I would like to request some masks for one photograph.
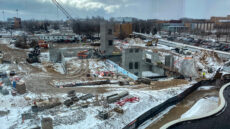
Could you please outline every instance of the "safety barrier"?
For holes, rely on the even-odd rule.
[[[106,60],[106,64],[107,62],[109,64],[117,70],[117,72],[129,77],[134,80],[137,80],[139,78],[137,76],[129,72],[118,65],[112,61],[110,60]]]
[[[152,118],[169,107],[178,103],[181,101],[187,96],[193,92],[198,88],[201,86],[213,84],[216,81],[214,80],[205,80],[201,81],[195,84],[187,89],[183,92],[178,95],[171,98],[162,103],[155,107],[154,107],[143,114],[131,122],[122,129],[134,129],[138,127],[146,121],[151,118]]]

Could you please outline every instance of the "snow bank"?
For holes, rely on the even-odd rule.
[[[203,115],[201,114],[205,114],[217,108],[218,106],[218,97],[210,97],[208,98],[203,98],[196,102],[194,106],[191,108],[185,113],[180,117],[182,118],[188,118]]]

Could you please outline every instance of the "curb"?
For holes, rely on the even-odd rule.
[[[223,93],[226,87],[230,86],[230,83],[228,83],[224,85],[223,86],[220,90],[219,93],[220,101],[220,105],[214,110],[206,114],[194,117],[193,117],[182,119],[173,120],[173,121],[167,123],[160,128],[161,129],[166,129],[173,125],[174,125],[180,122],[189,121],[197,119],[200,119],[208,117],[214,115],[218,113],[225,107],[226,103],[225,99],[224,98]]]

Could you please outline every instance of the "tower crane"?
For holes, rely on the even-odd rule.
[[[75,19],[66,11],[68,10],[64,10],[66,9],[56,0],[52,0],[52,1],[62,12],[67,18],[68,19],[72,21]]]

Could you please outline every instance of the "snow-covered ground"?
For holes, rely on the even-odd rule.
[[[103,108],[103,106],[95,106],[91,103],[88,108],[84,108],[78,107],[74,109],[69,108],[63,105],[46,111],[41,112],[36,115],[35,120],[22,120],[21,114],[26,113],[31,113],[31,107],[33,104],[33,99],[38,98],[45,99],[49,98],[54,97],[54,95],[42,94],[35,94],[29,92],[23,95],[11,96],[13,95],[5,95],[7,96],[0,95],[1,99],[0,104],[1,106],[0,111],[9,111],[9,115],[0,116],[0,120],[4,123],[4,126],[1,126],[2,129],[6,129],[12,127],[16,129],[22,128],[26,128],[33,125],[40,125],[39,121],[44,117],[50,117],[54,119],[53,121],[63,121],[59,123],[54,123],[54,128],[57,129],[77,129],[75,128],[82,129],[108,129],[106,128],[114,129],[118,129],[122,128],[137,117],[151,108],[176,95],[180,93],[184,90],[189,87],[189,85],[185,85],[180,87],[161,90],[145,91],[147,90],[133,89],[123,88],[109,89],[108,88],[109,92],[99,95],[99,98],[110,95],[114,93],[119,93],[122,91],[129,91],[129,96],[125,97],[140,97],[140,102],[128,103],[128,102],[121,108],[125,111],[123,115],[111,111],[111,116],[109,119],[105,120],[98,119],[96,116],[98,115],[98,110],[102,111],[103,110],[107,110],[107,111],[111,110],[117,106],[116,103],[110,104],[108,108]],[[55,97],[60,99],[62,101],[66,100],[67,98],[66,94],[55,94]],[[84,101],[79,101],[78,104],[95,101],[95,98]],[[84,95],[81,93],[77,93],[77,97]],[[70,115],[72,119],[67,119]],[[58,113],[51,113],[56,111]]]
[[[180,117],[183,118],[188,118],[202,115],[212,111],[218,107],[218,102],[219,98],[217,97],[209,97],[207,98],[203,98],[198,101],[186,112]]]

